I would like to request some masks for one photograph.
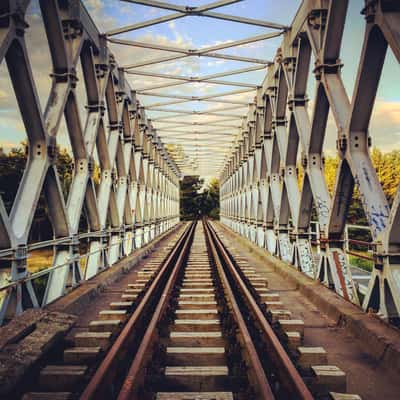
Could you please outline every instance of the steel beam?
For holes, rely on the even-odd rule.
[[[160,8],[178,12],[143,22],[129,25],[111,30],[106,33],[107,36],[114,36],[123,33],[136,30],[177,19],[190,15],[203,16],[223,20],[274,29],[278,29],[285,30],[289,28],[287,26],[271,22],[231,15],[213,12],[209,11],[209,10],[224,6],[233,3],[233,2],[223,4],[219,2],[211,3],[207,11],[205,6],[197,7],[185,7],[162,3]],[[177,7],[175,8],[164,8],[166,7]],[[147,6],[151,4],[143,4]]]
[[[176,47],[167,46],[151,43],[127,40],[123,39],[107,39],[112,43],[123,45],[164,51],[169,52],[180,53],[180,55],[175,55],[152,60],[148,61],[152,64],[156,64],[161,62],[170,61],[192,56],[204,56],[214,58],[236,59],[238,61],[261,63],[254,60],[250,62],[248,58],[227,55],[223,55],[219,53],[214,53],[212,52],[228,48],[240,46],[256,42],[273,38],[280,36],[282,32],[263,34],[235,41],[230,42],[207,47],[202,49],[184,49]],[[125,69],[130,69],[145,65],[151,65],[149,64],[133,64],[122,67]],[[265,61],[260,64],[271,64],[271,61]]]
[[[260,64],[265,65],[271,64],[271,61],[264,59],[255,58],[238,56],[219,53],[208,53],[206,54],[200,54],[196,56],[201,57],[206,57],[222,59],[227,60],[245,62],[255,64]],[[179,55],[171,55],[145,61],[138,62],[131,64],[124,65],[122,68],[126,70],[137,68],[145,66],[153,65],[165,62],[174,61],[192,56],[193,55],[187,54]]]

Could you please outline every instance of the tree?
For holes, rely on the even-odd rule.
[[[392,204],[397,191],[398,186],[400,182],[400,150],[394,150],[388,153],[383,153],[378,148],[373,148],[371,152],[371,158],[384,192],[389,203]]]
[[[216,179],[212,179],[206,187],[204,187],[204,181],[197,176],[185,176],[181,182],[181,190],[180,194],[181,202],[181,219],[192,219],[204,216],[209,216],[213,218],[219,218],[219,181]]]
[[[23,142],[21,147],[11,149],[9,153],[0,152],[0,193],[6,209],[8,213],[10,213],[14,199],[18,190],[19,184],[26,165],[27,157]]]
[[[201,215],[200,205],[201,203],[199,192],[203,185],[203,180],[200,179],[199,176],[185,176],[180,183],[180,196],[181,208],[180,212],[182,220],[192,219],[196,218]]]
[[[7,153],[0,151],[0,193],[6,209],[9,214],[15,198],[24,172],[27,161],[27,143],[22,141],[21,146],[13,148]],[[42,192],[35,213],[30,235],[30,241],[36,241],[52,239],[53,233],[48,211],[46,200]],[[73,159],[66,149],[62,149],[58,148],[58,156],[56,165],[62,188],[65,200],[67,198],[73,175]]]
[[[207,215],[215,219],[219,218],[219,182],[217,178],[213,178],[209,183],[207,187],[203,193],[203,201],[202,214]]]
[[[389,203],[392,204],[400,182],[400,150],[395,150],[385,153],[375,147],[371,151],[371,159],[384,193]],[[364,212],[359,192],[357,187],[355,187],[348,213],[347,218],[348,223],[366,225],[367,221]],[[339,163],[338,157],[327,157],[325,160],[325,176],[329,192],[333,194],[336,178],[337,170]]]

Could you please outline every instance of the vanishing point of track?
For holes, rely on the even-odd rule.
[[[75,337],[74,345],[64,350],[62,365],[47,365],[42,369],[38,383],[23,399],[80,399],[84,400],[115,399],[121,400],[136,399],[178,400],[189,399],[214,400],[281,399],[312,399],[317,397],[310,387],[306,369],[298,368],[290,342],[299,336],[298,332],[290,332],[285,336],[280,335],[275,316],[284,320],[284,312],[274,311],[275,295],[268,290],[266,279],[257,274],[252,266],[239,263],[224,244],[211,223],[206,220],[187,224],[164,249],[148,259],[143,268],[139,270],[135,283],[129,284],[120,301],[111,303],[110,310],[101,311],[100,319],[89,324],[89,332],[80,332]],[[55,394],[55,387],[61,387],[57,379],[62,369],[64,378],[63,384],[69,391]]]

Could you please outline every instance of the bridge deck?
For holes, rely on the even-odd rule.
[[[398,357],[400,346],[400,339],[397,331],[375,318],[366,316],[362,311],[339,298],[331,304],[335,311],[327,310],[323,302],[329,302],[330,298],[335,296],[332,292],[320,285],[316,284],[288,265],[279,265],[251,244],[219,224],[214,224],[217,232],[239,264],[251,278],[254,285],[258,285],[258,280],[266,279],[268,287],[263,297],[272,311],[276,313],[276,320],[283,318],[281,325],[288,332],[294,331],[300,334],[297,338],[293,336],[294,344],[314,348],[322,347],[327,352],[330,365],[334,365],[347,373],[347,392],[359,394],[362,399],[374,399],[381,398],[397,400],[398,388],[396,379],[400,366],[397,361],[393,363]],[[156,251],[149,259],[144,259],[125,275],[121,275],[117,282],[111,282],[88,303],[82,294],[82,304],[73,292],[48,309],[52,310],[65,311],[62,306],[69,309],[74,304],[76,322],[63,341],[71,343],[75,340],[77,334],[87,332],[90,328],[92,322],[101,311],[110,308],[110,304],[119,304],[122,295],[141,280],[146,270],[157,264],[159,258]],[[201,264],[194,264],[187,280],[187,284],[193,283],[196,287],[187,287],[192,296],[195,290],[202,290],[197,296],[204,296],[204,289],[195,289],[204,283],[196,275],[205,273]],[[185,299],[183,307],[191,307],[191,303],[201,301],[203,308],[215,307],[214,302],[194,298]],[[181,334],[173,340],[181,347],[195,339],[192,337],[184,339]],[[199,343],[209,347],[208,342],[218,347],[220,343],[218,338],[204,338]],[[161,240],[157,248],[161,250],[167,245],[172,243],[170,238]],[[368,327],[362,326],[362,318],[369,318]],[[0,354],[10,353],[7,345]],[[54,342],[52,346],[64,347],[61,343]],[[356,320],[360,322],[360,326],[353,326]],[[12,345],[18,353],[18,346]],[[205,310],[193,310],[199,313]],[[273,306],[279,303],[278,308]]]

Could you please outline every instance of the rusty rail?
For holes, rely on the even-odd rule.
[[[142,400],[142,394],[140,390],[143,386],[146,372],[146,366],[158,338],[157,327],[168,305],[179,275],[189,253],[196,223],[192,223],[186,230],[173,249],[135,311],[97,370],[80,398],[82,400],[98,400],[114,398],[120,400]],[[204,226],[207,243],[219,275],[226,298],[239,331],[247,365],[250,372],[249,379],[259,400],[273,400],[277,397],[269,378],[271,371],[267,370],[249,330],[248,319],[243,313],[238,300],[250,309],[251,314],[263,335],[274,370],[286,392],[294,399],[309,400],[313,398],[286,352],[280,343],[255,299],[236,269],[226,249],[209,223],[205,221]],[[142,315],[150,310],[151,319],[142,329],[142,336],[136,329],[143,324]],[[135,337],[140,340],[131,357],[125,353]],[[118,375],[118,362],[129,362],[122,375]]]
[[[276,399],[266,376],[260,359],[245,322],[244,318],[236,300],[235,295],[230,284],[225,272],[216,246],[218,245],[213,236],[207,223],[204,223],[204,228],[206,235],[206,239],[222,282],[223,287],[234,318],[236,322],[242,338],[242,344],[248,356],[249,367],[254,377],[255,383],[254,388],[257,394],[257,399],[264,400],[271,400]]]
[[[206,228],[214,242],[220,258],[223,262],[228,272],[234,280],[240,291],[236,295],[241,295],[243,299],[248,306],[252,315],[257,322],[262,332],[265,342],[268,347],[268,355],[271,359],[275,368],[273,372],[277,375],[280,381],[287,391],[291,394],[293,399],[311,400],[314,398],[301,377],[273,330],[246,284],[239,274],[222,242],[210,224],[206,222]]]
[[[115,392],[119,390],[114,387],[114,381],[117,377],[118,365],[121,359],[125,357],[129,347],[137,335],[137,330],[142,321],[142,318],[152,301],[158,298],[161,291],[161,300],[156,309],[156,314],[159,308],[159,304],[166,301],[167,291],[171,285],[171,278],[176,276],[177,268],[182,261],[183,253],[188,250],[188,245],[193,234],[195,223],[192,223],[185,231],[164,262],[159,272],[149,287],[146,293],[103,360],[80,397],[81,400],[98,400],[115,398]],[[137,351],[135,360],[143,356],[143,343],[148,337],[148,329]],[[168,281],[163,290],[163,283],[168,277]],[[125,385],[121,393],[126,391]]]
[[[176,282],[178,274],[185,261],[190,249],[191,242],[193,237],[196,222],[193,222],[190,227],[189,233],[185,236],[185,240],[176,261],[167,283],[164,288],[156,309],[148,326],[139,348],[133,360],[117,398],[119,400],[141,400],[142,398],[138,390],[140,386],[138,383],[144,368],[147,359],[151,350],[151,347],[155,340],[157,331],[157,325],[161,318],[168,304],[171,294]]]

